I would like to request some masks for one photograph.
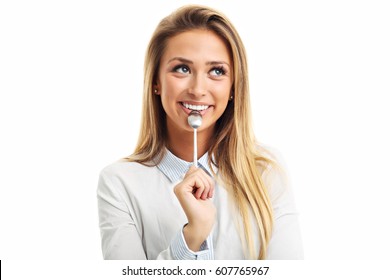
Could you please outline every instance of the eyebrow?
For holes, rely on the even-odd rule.
[[[175,57],[171,58],[168,62],[169,63],[175,60],[177,60],[184,63],[190,64],[194,64],[193,61],[187,59],[182,57]],[[230,67],[229,63],[228,63],[224,61],[210,61],[205,63],[207,64],[205,65],[214,65],[225,64],[229,67]]]

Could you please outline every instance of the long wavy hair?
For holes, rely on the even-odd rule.
[[[265,150],[261,150],[255,140],[252,127],[249,94],[247,61],[245,49],[238,33],[226,16],[219,12],[208,7],[195,5],[188,5],[180,8],[162,20],[157,27],[149,43],[146,54],[144,69],[144,86],[143,107],[140,132],[138,142],[134,153],[125,159],[147,165],[154,165],[160,161],[164,154],[167,139],[166,130],[166,115],[159,96],[153,93],[153,86],[156,82],[160,61],[170,38],[176,35],[190,30],[199,29],[212,31],[216,34],[226,43],[233,61],[233,68],[234,79],[232,87],[233,100],[229,102],[226,109],[216,124],[215,133],[208,152],[215,157],[209,157],[209,166],[215,165],[218,169],[218,175],[232,198],[242,218],[243,236],[250,258],[265,259],[273,225],[273,214],[270,199],[265,185],[262,178],[262,173],[273,161],[266,155]],[[253,232],[259,234],[260,248],[254,248]],[[253,217],[256,221],[253,226]]]

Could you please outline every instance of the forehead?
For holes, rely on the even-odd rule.
[[[231,64],[231,57],[229,49],[225,41],[213,31],[196,29],[196,30],[185,31],[168,39],[166,47],[163,55],[162,60],[168,60],[173,57],[184,57],[194,61],[197,60],[225,61]]]

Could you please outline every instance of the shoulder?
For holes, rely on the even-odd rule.
[[[125,160],[121,160],[112,163],[106,166],[100,171],[99,178],[99,186],[122,186],[126,188],[130,186],[139,184],[145,181],[145,178],[149,178],[154,176],[158,174],[157,167],[153,166],[144,165],[136,162],[130,162]]]
[[[278,204],[286,202],[292,199],[292,192],[290,178],[288,171],[287,165],[281,152],[277,148],[268,146],[262,146],[259,151],[263,156],[269,160],[267,164],[264,165],[261,172],[262,179],[268,191],[269,196],[273,204]]]
[[[114,162],[106,166],[100,171],[100,175],[103,176],[113,177],[123,175],[138,174],[146,172],[150,172],[153,168],[153,166],[149,166],[141,164],[136,162],[132,162],[124,160],[121,160]]]

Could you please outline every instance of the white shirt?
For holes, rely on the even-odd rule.
[[[248,254],[240,236],[241,232],[239,228],[240,218],[224,187],[216,184],[213,202],[217,210],[217,216],[215,224],[211,233],[198,252],[191,251],[186,245],[182,231],[183,226],[187,223],[187,219],[173,191],[174,187],[183,177],[192,163],[181,160],[167,150],[161,162],[156,166],[149,167],[135,162],[117,162],[108,166],[101,171],[97,190],[99,217],[99,224],[101,232],[103,257],[107,259],[180,259],[202,260],[207,259],[248,259]],[[272,170],[263,176],[268,187],[274,212],[274,227],[267,254],[267,259],[303,259],[303,252],[297,214],[291,190],[282,178]],[[207,163],[208,153],[198,160],[199,166],[212,175]],[[256,233],[254,232],[254,240],[257,249],[260,244]]]

